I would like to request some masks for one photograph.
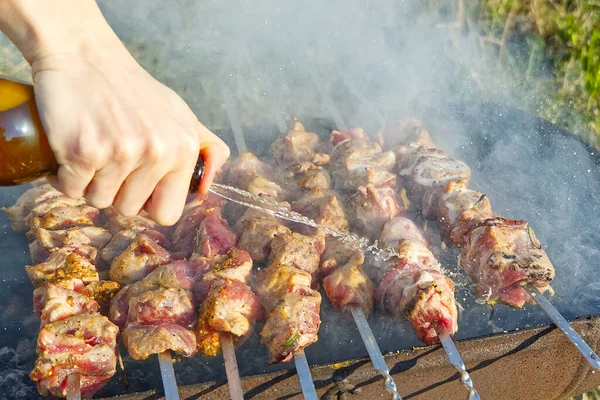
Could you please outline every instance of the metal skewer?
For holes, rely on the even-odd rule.
[[[67,391],[66,396],[67,400],[81,400],[80,379],[80,373],[78,372],[68,374],[67,379]]]
[[[243,394],[237,361],[234,347],[231,335],[229,332],[221,332],[221,347],[223,355],[231,400],[243,400]]]
[[[171,350],[166,351],[158,354],[159,364],[163,383],[164,391],[165,396],[166,400],[178,400],[180,399],[174,371],[173,364],[171,356]]]
[[[300,382],[303,394],[305,400],[318,400],[318,398],[314,384],[312,378],[307,360],[305,355],[304,350],[294,352],[294,360],[296,369]]]
[[[562,316],[543,294],[539,293],[536,288],[531,285],[526,285],[525,288],[530,295],[550,318],[555,323],[557,327],[561,329],[568,339],[571,341],[593,368],[600,369],[600,358],[596,353],[570,325],[568,321]]]
[[[436,330],[441,343],[449,361],[459,372],[461,376],[460,378],[462,383],[470,391],[468,398],[470,400],[479,400],[480,398],[478,393],[475,389],[472,381],[467,371],[464,363],[459,353],[451,336],[445,332],[441,333]]]
[[[355,322],[368,353],[374,367],[383,377],[386,390],[392,394],[394,400],[401,400],[401,398],[397,391],[396,385],[391,375],[388,367],[377,344],[376,340],[364,314],[362,309],[354,307],[350,309]]]

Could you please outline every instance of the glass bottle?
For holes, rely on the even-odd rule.
[[[17,185],[27,183],[58,170],[58,164],[50,147],[40,119],[35,101],[33,87],[28,84],[0,77],[0,186],[6,186]]]
[[[58,170],[58,164],[48,142],[47,137],[41,122],[35,101],[33,86],[0,76],[0,186],[10,186],[28,183]],[[202,158],[199,157],[190,186],[190,192],[194,194],[197,190],[202,177],[204,167]]]

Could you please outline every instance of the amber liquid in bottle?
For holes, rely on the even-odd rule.
[[[58,164],[50,147],[39,116],[35,101],[33,87],[27,84],[10,80],[0,77],[0,186],[9,186],[27,183],[58,170]]]

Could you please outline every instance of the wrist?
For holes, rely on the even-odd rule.
[[[18,48],[32,67],[39,61],[46,58],[62,54],[84,55],[104,52],[113,53],[124,47],[104,18],[95,1],[91,0],[79,0],[75,2],[71,0],[3,0],[0,4],[0,22],[0,28]]]

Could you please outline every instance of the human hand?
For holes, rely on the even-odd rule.
[[[172,225],[178,220],[183,209],[193,171],[200,154],[203,158],[205,166],[200,191],[206,193],[215,175],[229,157],[229,150],[225,143],[202,125],[182,99],[171,90],[154,79],[140,67],[120,44],[113,47],[84,52],[47,55],[32,62],[36,100],[49,141],[60,167],[57,176],[50,179],[51,183],[70,197],[85,196],[91,205],[101,208],[113,205],[118,213],[128,216],[137,215],[143,208],[158,222],[164,225]]]

